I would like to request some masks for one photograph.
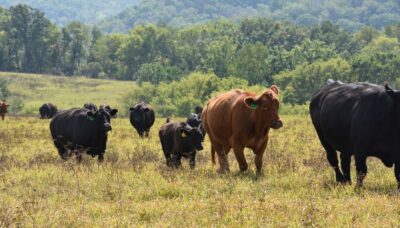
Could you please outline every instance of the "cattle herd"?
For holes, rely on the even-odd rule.
[[[356,185],[360,188],[367,173],[366,159],[370,156],[378,157],[388,167],[394,166],[394,173],[400,190],[400,91],[393,90],[386,82],[384,86],[367,83],[344,83],[330,79],[324,87],[315,92],[311,99],[310,106],[310,113],[313,124],[320,141],[326,152],[328,162],[334,169],[337,183],[351,183],[350,168],[352,155],[354,156],[357,180]],[[197,150],[202,150],[204,138],[207,133],[211,143],[212,164],[216,163],[215,155],[217,155],[221,173],[229,172],[228,154],[232,149],[241,171],[245,171],[249,168],[244,155],[244,148],[251,148],[255,155],[256,176],[260,175],[262,171],[263,158],[268,142],[268,134],[271,128],[278,129],[282,127],[283,123],[279,116],[279,92],[278,87],[272,86],[259,95],[254,93],[236,89],[217,96],[209,100],[205,107],[196,107],[195,112],[189,115],[185,122],[174,122],[169,117],[159,130],[161,147],[165,156],[167,166],[176,168],[181,166],[181,158],[188,158],[190,167],[194,169]],[[55,105],[48,103],[42,105],[39,109],[40,119],[50,119],[50,131],[55,145],[61,158],[65,160],[74,155],[80,162],[83,153],[93,156],[98,156],[98,161],[103,161],[106,148],[108,132],[112,130],[111,123],[111,118],[116,116],[118,110],[106,105],[97,106],[92,103],[87,103],[81,108],[74,108],[62,111],[58,111]],[[155,113],[153,108],[148,104],[141,102],[130,108],[130,122],[141,138],[148,137],[150,129],[155,122]],[[0,100],[0,115],[3,120],[9,106],[6,102]],[[340,168],[337,152],[340,152]]]

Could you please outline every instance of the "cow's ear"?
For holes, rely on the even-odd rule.
[[[273,85],[269,88],[277,95],[279,95],[279,88],[275,85]]]
[[[391,88],[389,86],[387,82],[385,82],[385,88],[386,92],[391,99],[397,102],[400,102],[400,91],[395,91]]]
[[[117,109],[113,109],[108,113],[112,116],[113,116],[117,114],[118,110]]]
[[[147,112],[151,110],[147,107],[146,106],[143,110],[145,111],[143,112]]]
[[[258,105],[256,101],[253,97],[246,97],[244,100],[244,102],[245,106],[249,108],[249,109],[253,109],[253,110],[257,109]]]
[[[130,107],[129,110],[132,111],[135,109],[132,107]]]
[[[6,107],[9,107],[11,105],[7,104],[6,103]]]

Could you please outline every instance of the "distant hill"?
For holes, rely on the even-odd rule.
[[[196,23],[200,23],[222,17],[233,19],[238,19],[246,17],[261,16],[279,20],[284,20],[303,25],[307,25],[319,23],[326,20],[332,21],[349,30],[357,30],[364,26],[371,26],[379,29],[386,25],[400,21],[400,1],[388,0],[288,0],[284,1],[278,0],[144,0],[137,5],[126,9],[119,14],[111,17],[105,20],[101,23],[101,27],[106,31],[111,32],[127,32],[135,25],[147,23],[166,24],[176,26],[181,26]]]
[[[117,14],[128,7],[131,7],[137,4],[141,0],[0,0],[0,5],[7,8],[19,4],[25,4],[44,12],[48,18],[60,25],[63,25],[74,20],[80,21],[86,23],[95,23]]]

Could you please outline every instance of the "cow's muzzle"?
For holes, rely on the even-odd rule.
[[[200,150],[199,151],[204,149],[202,144],[196,146],[196,150]]]
[[[271,128],[275,129],[279,129],[279,128],[283,127],[283,122],[280,120],[276,120],[272,122],[271,127]]]
[[[107,132],[112,130],[112,128],[110,124],[105,124],[104,126],[104,130]]]

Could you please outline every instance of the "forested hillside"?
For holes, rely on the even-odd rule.
[[[126,9],[118,15],[104,21],[102,26],[106,31],[115,32],[125,32],[129,30],[134,26],[140,24],[149,23],[166,24],[174,26],[179,26],[203,22],[223,17],[233,19],[262,16],[277,20],[289,21],[301,25],[312,25],[328,20],[338,24],[342,27],[349,30],[357,30],[367,25],[377,28],[381,28],[387,25],[400,20],[400,2],[393,0],[284,0],[243,0],[241,1],[233,0],[145,0],[136,6]]]
[[[46,16],[52,21],[60,25],[64,25],[74,20],[86,23],[95,23],[105,19],[105,18],[116,15],[127,7],[131,7],[137,4],[140,0],[67,0],[0,0],[0,6],[7,7],[14,6],[20,4],[25,4],[38,9],[45,13]]]
[[[365,28],[357,32],[349,32],[330,22],[325,22],[308,27],[261,18],[245,19],[239,22],[219,20],[200,25],[194,25],[181,28],[151,25],[138,26],[131,30],[129,34],[105,34],[95,27],[90,27],[78,22],[72,22],[61,28],[50,22],[40,11],[22,5],[5,10],[0,10],[0,71],[43,73],[72,76],[81,75],[89,77],[136,81],[141,86],[133,88],[132,97],[158,104],[169,104],[173,106],[162,106],[159,110],[164,113],[184,113],[181,108],[202,104],[208,99],[213,92],[240,86],[254,85],[265,86],[276,84],[282,89],[282,99],[285,103],[300,104],[306,103],[314,91],[326,83],[327,78],[339,79],[346,82],[353,81],[366,81],[381,84],[388,80],[394,87],[400,88],[399,68],[400,64],[400,23],[388,26],[381,31],[370,28]]]

